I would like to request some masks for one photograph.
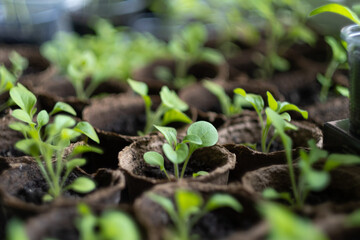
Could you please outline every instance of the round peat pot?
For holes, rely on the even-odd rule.
[[[246,111],[244,110],[242,114],[229,119],[218,131],[219,135],[219,144],[255,144],[260,148],[261,138],[261,128],[259,123],[257,114],[252,111]],[[311,139],[315,139],[316,143],[321,148],[323,140],[322,132],[316,125],[306,121],[291,121],[291,123],[298,127],[298,131],[287,131],[287,133],[291,138],[293,142],[293,148],[300,147],[307,147],[307,142]],[[274,141],[272,145],[273,148],[269,151],[282,150],[282,143],[278,141]],[[273,132],[270,132],[268,138],[271,138]]]
[[[117,170],[99,169],[95,174],[89,175],[80,169],[74,170],[69,177],[66,185],[71,183],[77,176],[87,176],[91,178],[95,181],[97,188],[92,192],[86,195],[68,191],[64,192],[62,196],[50,203],[42,203],[42,196],[47,193],[48,186],[41,173],[35,160],[29,157],[23,157],[21,158],[0,158],[0,192],[1,206],[0,219],[2,224],[6,224],[6,221],[12,217],[27,218],[38,214],[47,211],[54,206],[70,205],[74,205],[80,202],[92,203],[115,204],[120,202],[122,189],[125,187],[125,179],[123,174]]]
[[[48,212],[39,215],[28,220],[25,225],[26,233],[30,240],[48,239],[69,240],[76,240],[80,239],[79,229],[78,224],[81,217],[78,206],[63,206],[59,207],[55,207]],[[140,230],[137,226],[139,225],[135,222],[133,210],[129,206],[125,205],[90,204],[87,204],[94,217],[98,217],[110,212],[112,213],[116,212],[121,213],[120,218],[125,220],[129,218],[133,220],[133,225],[127,225],[128,221],[122,222],[120,223],[126,224],[126,227],[133,228],[138,231],[139,237],[141,234]],[[121,228],[125,227],[120,224],[116,226]],[[146,239],[145,237],[141,239]]]
[[[85,107],[90,104],[91,100],[85,100],[79,99],[76,95],[75,89],[69,81],[64,77],[55,74],[52,78],[46,79],[35,86],[33,86],[33,91],[38,97],[41,107],[46,110],[51,111],[56,102],[63,102],[67,103],[73,107],[76,112],[78,117],[81,117],[82,112]],[[109,94],[114,94],[125,93],[128,89],[126,85],[122,83],[114,81],[109,80],[101,84],[96,90],[93,95],[95,95],[104,93]]]
[[[141,197],[136,200],[134,205],[135,213],[140,223],[144,226],[148,233],[148,240],[156,240],[167,239],[166,234],[173,226],[171,219],[163,208],[149,198],[149,193],[158,195],[169,198],[172,201],[174,201],[174,193],[179,189],[189,190],[200,194],[205,204],[212,195],[217,193],[228,194],[235,198],[243,207],[242,211],[238,212],[229,207],[219,208],[204,215],[194,226],[191,233],[199,236],[199,239],[226,239],[232,235],[243,233],[253,228],[256,224],[260,222],[260,217],[255,208],[256,199],[240,185],[235,185],[229,186],[204,183],[198,183],[192,182],[181,181],[174,183],[170,183],[159,185],[144,193]]]
[[[331,182],[327,188],[319,192],[311,192],[307,198],[306,203],[312,205],[317,205],[326,202],[333,202],[339,205],[354,201],[360,201],[360,188],[359,184],[360,178],[360,167],[354,166],[350,167],[340,167],[330,172],[330,176]],[[292,193],[289,173],[287,165],[283,164],[284,165],[274,165],[258,169],[247,173],[243,176],[242,181],[243,185],[249,192],[261,194],[263,190],[270,187],[273,188],[279,192],[287,192]],[[298,175],[298,167],[296,163],[294,166],[295,174]]]
[[[147,139],[136,141],[129,146],[124,148],[119,154],[119,168],[125,172],[128,192],[130,200],[133,200],[143,192],[155,185],[165,183],[169,181],[163,172],[157,167],[152,167],[145,162],[143,156],[147,151],[154,151],[159,153],[164,156],[165,162],[165,167],[172,181],[176,180],[173,174],[173,164],[164,155],[162,149],[162,145],[166,142],[164,138],[156,135],[154,135]],[[197,149],[192,155],[185,172],[185,179],[188,181],[204,182],[216,184],[227,184],[228,180],[229,170],[235,168],[235,155],[231,153],[225,148],[219,145]],[[193,178],[192,174],[200,171],[207,171],[209,174]],[[180,165],[178,169],[182,170],[182,165]]]
[[[349,118],[350,124],[350,132],[360,138],[360,84],[359,80],[360,76],[360,25],[350,25],[350,26],[344,27],[341,31],[341,36],[347,43],[348,58],[350,67],[350,88],[349,86],[350,94],[350,114]]]
[[[161,80],[157,75],[158,69],[163,68],[168,68],[174,77],[175,73],[175,69],[176,63],[174,60],[166,59],[161,59],[155,61],[147,66],[140,68],[134,71],[133,76],[134,80],[145,82],[149,88],[149,94],[158,94],[163,86],[167,86],[171,89],[179,89],[171,82],[166,82]],[[228,67],[226,64],[216,65],[206,62],[201,62],[193,65],[189,68],[187,74],[190,76],[194,76],[198,80],[206,79],[204,78],[215,80],[224,80],[228,79]]]

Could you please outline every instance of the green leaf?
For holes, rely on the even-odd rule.
[[[342,46],[340,42],[338,42],[335,38],[330,36],[326,36],[325,39],[325,40],[331,48],[332,49],[333,59],[334,59],[339,63],[345,63],[347,60],[347,53],[343,46]]]
[[[244,89],[240,88],[236,88],[234,91],[234,93],[238,94],[244,97],[246,101],[247,101],[251,104],[258,114],[262,113],[261,112],[264,108],[264,101],[260,95],[252,94],[247,94]]]
[[[29,125],[26,125],[20,122],[13,122],[8,125],[12,130],[18,131],[24,134],[29,131],[31,130],[29,129],[31,129]]]
[[[70,114],[74,116],[76,116],[76,112],[69,104],[62,102],[57,102],[50,113],[49,114],[49,115],[53,115],[59,112],[65,112]]]
[[[44,196],[43,194],[42,201],[45,202],[50,202],[54,200],[54,197],[53,196],[49,194],[45,194]]]
[[[275,99],[272,94],[268,91],[267,90],[268,103],[269,107],[275,111],[277,111],[278,105],[277,101]]]
[[[37,100],[34,94],[32,93],[22,85],[19,82],[16,87],[13,87],[10,91],[10,95],[13,101],[23,110],[30,115],[31,115],[33,109],[35,105]]]
[[[185,143],[181,143],[177,145],[175,151],[169,144],[165,143],[162,147],[165,155],[172,163],[177,164],[181,164],[185,160],[187,156],[189,151],[187,146]]]
[[[357,24],[360,25],[360,20],[357,15],[356,13],[355,13],[350,9],[345,6],[339,4],[333,3],[325,5],[324,5],[315,9],[312,12],[311,10],[310,16],[313,16],[322,13],[326,12],[330,12],[338,14],[343,16],[351,20]]]
[[[83,121],[84,122],[80,122],[75,126],[74,130],[79,132],[85,135],[97,143],[100,143],[100,141],[97,135],[95,130],[94,129],[91,125],[90,123]]]
[[[12,116],[17,119],[21,121],[25,122],[29,124],[35,124],[32,120],[29,114],[25,111],[21,109],[16,109],[12,112]]]
[[[197,178],[196,177],[208,175],[209,173],[205,171],[199,171],[195,173],[193,173],[193,178]]]
[[[177,162],[177,155],[175,151],[172,146],[166,143],[164,144],[163,144],[162,148],[165,155],[172,163],[176,164]]]
[[[188,105],[178,97],[175,91],[171,91],[167,86],[163,86],[159,94],[160,94],[160,97],[163,104],[169,108],[173,109],[177,109],[181,111],[185,111],[188,109]]]
[[[72,129],[66,128],[65,128],[61,130],[60,134],[60,138],[63,140],[71,140],[69,141],[73,140],[81,135],[82,134]]]
[[[41,153],[38,145],[36,141],[37,140],[31,139],[24,139],[17,142],[16,141],[15,148],[23,152],[28,155],[36,157],[36,156],[40,156]]]
[[[224,58],[222,54],[214,49],[208,48],[203,48],[201,54],[201,59],[208,62],[218,65],[224,62]]]
[[[175,147],[177,144],[177,140],[176,135],[177,137],[177,132],[175,128],[170,127],[166,127],[154,125],[154,127],[162,133],[167,141],[170,145]]]
[[[216,129],[211,123],[204,121],[199,121],[190,125],[187,131],[187,135],[193,135],[197,136],[201,139],[202,143],[201,145],[198,145],[198,147],[203,147],[212,146],[216,144],[218,140],[218,133]]]
[[[178,211],[180,218],[186,221],[192,214],[196,214],[202,210],[200,209],[203,204],[203,200],[199,194],[195,192],[189,190],[181,189],[177,189],[175,193],[175,201]]]
[[[330,154],[324,166],[324,170],[329,171],[330,171],[340,166],[346,166],[360,164],[360,157],[355,155],[345,154]]]
[[[162,155],[160,153],[152,151],[148,151],[150,152],[146,152],[143,157],[146,163],[147,163],[152,166],[157,166],[161,168],[159,169],[163,169],[164,167],[164,159]]]
[[[131,79],[128,79],[127,81],[130,86],[134,92],[135,92],[141,96],[147,96],[148,94],[148,86],[143,82],[136,81]]]
[[[77,167],[80,167],[85,165],[86,163],[86,159],[82,158],[74,158],[76,159],[71,159],[71,160],[66,162],[66,169],[69,173],[70,172]]]
[[[103,154],[103,150],[99,148],[87,145],[78,145],[80,146],[75,146],[71,154],[70,153],[70,157],[77,156],[75,155],[82,154],[88,152],[92,152],[100,154]]]
[[[305,177],[310,189],[314,191],[320,191],[322,190],[327,186],[330,181],[330,177],[328,173],[326,172],[317,171],[310,169],[312,170],[307,171],[305,175]]]
[[[0,66],[0,94],[8,91],[13,87],[16,82],[17,79],[16,78],[11,72],[9,72],[5,66]]]
[[[85,177],[78,177],[69,185],[66,188],[74,191],[80,193],[87,193],[93,191],[96,187],[95,183],[92,179]]]
[[[276,189],[271,188],[267,188],[262,192],[262,196],[267,199],[272,200],[277,199],[281,199],[285,200],[291,204],[295,204],[294,203],[291,197],[290,193],[286,192],[282,192],[280,193],[275,190]]]
[[[44,110],[43,110],[39,112],[37,116],[37,121],[39,129],[40,128],[45,125],[49,122],[49,117],[48,113]]]
[[[205,205],[205,209],[208,211],[212,211],[216,209],[225,207],[229,207],[239,212],[243,210],[242,206],[235,198],[228,194],[218,193],[213,195],[212,195]]]
[[[198,145],[202,145],[202,140],[199,136],[195,135],[186,135],[183,140],[182,142],[185,143],[192,143]]]
[[[14,218],[10,220],[9,220],[7,225],[6,226],[6,240],[29,240],[29,239],[26,232],[24,224],[19,220]]]
[[[304,110],[302,110],[295,105],[293,104],[291,104],[287,102],[279,102],[280,106],[279,105],[279,110],[276,112],[281,113],[282,113],[286,111],[295,111],[301,114],[304,119],[307,119],[308,117],[308,112]]]
[[[179,122],[188,123],[192,123],[192,121],[187,115],[180,111],[176,109],[170,109],[169,111],[165,112],[164,117],[163,115],[162,125],[166,125],[173,122]]]

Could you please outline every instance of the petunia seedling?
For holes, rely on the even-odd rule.
[[[216,193],[211,196],[205,204],[204,201],[200,194],[194,191],[183,189],[176,189],[174,196],[175,205],[169,198],[152,193],[148,194],[148,197],[153,201],[158,204],[166,211],[174,225],[174,229],[170,233],[172,239],[188,239],[186,240],[194,239],[194,236],[190,233],[195,224],[207,213],[220,208],[229,207],[238,212],[242,211],[242,206],[235,198],[230,195],[222,193]]]
[[[260,95],[246,93],[244,89],[240,88],[236,88],[234,92],[244,97],[246,101],[250,103],[257,113],[262,131],[261,132],[261,148],[263,152],[269,152],[271,145],[275,139],[279,136],[279,132],[275,131],[275,132],[271,139],[268,139],[269,132],[272,126],[278,122],[270,119],[268,115],[268,111],[264,111],[267,117],[265,122],[263,118],[263,114],[265,106],[264,101]],[[269,106],[268,108],[281,115],[281,118],[287,121],[282,122],[280,123],[284,123],[284,131],[289,130],[297,130],[297,127],[291,124],[290,125],[291,118],[287,111],[294,111],[300,113],[303,118],[306,119],[309,117],[307,111],[301,109],[295,105],[287,102],[276,101],[270,92],[267,92],[267,101]]]
[[[163,86],[160,92],[161,103],[155,111],[151,111],[152,103],[151,99],[148,93],[148,87],[145,83],[132,80],[128,78],[128,83],[135,93],[139,94],[143,99],[145,104],[146,124],[143,132],[139,132],[139,135],[145,135],[155,130],[154,125],[164,126],[170,123],[175,122],[191,123],[192,121],[184,112],[188,110],[188,106],[185,102],[180,99],[174,91],[169,90],[169,87]]]
[[[203,121],[198,121],[189,126],[187,131],[187,135],[183,138],[182,142],[178,142],[177,137],[177,133],[174,128],[168,127],[155,126],[164,136],[167,142],[163,144],[162,149],[165,155],[169,161],[173,163],[174,167],[174,176],[178,179],[184,177],[185,171],[190,158],[194,151],[199,148],[211,146],[215,145],[218,140],[218,134],[216,128],[211,124],[207,122]],[[170,179],[170,177],[166,171],[164,164],[164,160],[163,156],[159,153],[152,151],[144,153],[144,158],[145,162],[152,166],[158,166],[160,170],[164,172],[168,179]],[[199,172],[194,174],[198,176],[207,174],[203,171]],[[179,164],[183,164],[182,166],[181,175],[179,169]]]
[[[84,177],[78,177],[71,183],[67,185],[66,181],[73,170],[85,164],[86,160],[82,158],[76,158],[77,154],[91,151],[101,153],[100,149],[88,146],[75,146],[71,153],[65,157],[65,149],[70,146],[70,142],[83,135],[99,144],[99,139],[93,127],[87,122],[81,122],[77,123],[71,116],[57,113],[64,113],[72,115],[76,115],[75,111],[70,105],[61,102],[57,102],[50,113],[44,110],[37,113],[37,109],[35,107],[37,100],[34,94],[32,93],[22,85],[19,84],[10,90],[10,94],[11,98],[19,108],[13,111],[12,116],[19,121],[9,124],[9,128],[23,133],[25,139],[18,141],[15,146],[19,150],[34,157],[39,167],[40,171],[48,185],[48,193],[42,198],[45,200],[51,200],[59,196],[66,190],[72,190],[81,193],[86,193],[91,191],[95,188],[95,184],[90,178]],[[50,123],[50,117],[54,120]]]

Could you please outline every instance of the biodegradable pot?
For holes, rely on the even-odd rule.
[[[45,79],[37,84],[36,86],[33,86],[33,91],[38,97],[38,101],[40,102],[41,108],[46,110],[51,111],[56,102],[64,102],[69,104],[73,107],[76,112],[78,117],[81,117],[82,112],[85,107],[90,104],[91,100],[82,100],[76,97],[76,92],[72,85],[65,77],[55,74],[51,79]],[[101,84],[96,90],[93,95],[93,96],[104,93],[109,94],[115,94],[124,93],[128,91],[128,87],[123,83],[113,80],[108,80]]]
[[[69,21],[64,6],[64,2],[60,0],[43,1],[33,0],[22,1],[18,0],[12,1],[2,1],[0,4],[0,12],[2,13],[2,17],[0,20],[0,30],[1,34],[0,39],[1,42],[16,43],[21,43],[40,44],[51,39],[55,33],[62,31],[66,31],[70,30]]]
[[[307,199],[306,204],[315,205],[326,202],[332,202],[338,204],[338,205],[360,200],[360,188],[358,183],[360,179],[360,167],[356,166],[352,166],[350,167],[340,167],[330,172],[331,176],[331,182],[327,188],[320,192],[311,192]],[[243,184],[246,189],[251,192],[260,194],[265,189],[269,187],[273,188],[279,192],[292,192],[291,187],[290,178],[287,165],[283,164],[284,165],[274,165],[258,169],[247,173],[243,176],[242,181]],[[298,165],[294,163],[295,173],[298,176]]]
[[[160,67],[164,67],[169,69],[174,76],[176,63],[174,60],[166,59],[159,59],[148,65],[144,67],[138,69],[134,71],[133,76],[135,80],[144,82],[148,85],[150,94],[158,94],[163,86],[167,86],[171,89],[176,89],[173,83],[166,83],[160,80],[156,75],[156,69]],[[207,62],[201,62],[193,65],[188,69],[188,75],[194,76],[197,80],[201,80],[207,78],[215,80],[224,80],[228,79],[228,68],[227,64],[217,65],[212,64]]]
[[[218,98],[209,91],[200,83],[196,83],[180,90],[179,93],[179,97],[186,102],[191,106],[204,112],[209,112],[222,113],[221,106]],[[283,100],[284,98],[279,92],[276,86],[268,82],[260,80],[254,80],[250,81],[247,77],[242,77],[230,82],[218,81],[214,81],[224,88],[225,92],[230,98],[234,98],[234,94],[233,90],[236,88],[243,88],[247,92],[256,94],[261,95],[265,100],[267,97],[266,92],[270,91],[277,100]]]
[[[1,210],[0,215],[1,223],[5,224],[7,220],[12,217],[27,218],[46,211],[55,206],[70,205],[76,205],[78,202],[112,204],[119,203],[121,198],[121,192],[125,186],[125,179],[123,174],[119,170],[99,169],[95,174],[89,175],[80,169],[74,170],[70,175],[67,181],[67,185],[78,176],[86,176],[90,177],[96,182],[97,186],[96,190],[86,195],[82,194],[78,194],[71,191],[67,191],[59,198],[48,204],[42,203],[42,196],[47,193],[48,188],[35,160],[29,157],[13,158],[6,158],[0,157],[0,190]]]
[[[240,144],[249,143],[253,144],[256,143],[260,148],[261,138],[261,128],[259,124],[258,117],[256,113],[252,111],[245,111],[238,116],[232,118],[227,122],[218,130],[219,138],[219,144],[227,144],[231,143]],[[306,121],[291,121],[291,123],[298,127],[298,131],[288,131],[287,133],[292,139],[294,148],[299,147],[307,147],[307,141],[314,138],[318,146],[321,147],[323,139],[321,130],[314,124]],[[282,144],[276,141],[273,143],[273,147],[272,151],[282,149]],[[272,132],[268,133],[271,137]]]
[[[223,193],[230,194],[242,204],[243,208],[243,212],[237,212],[230,208],[220,208],[207,214],[197,222],[191,232],[200,236],[200,239],[225,239],[232,235],[250,230],[260,221],[260,217],[255,208],[256,199],[240,185],[235,185],[229,186],[181,181],[175,183],[169,183],[157,186],[145,193],[135,201],[134,207],[136,216],[138,217],[140,223],[143,224],[148,233],[148,240],[155,240],[166,239],[164,235],[173,226],[170,218],[164,209],[150,199],[147,194],[151,192],[169,198],[174,201],[174,194],[177,189],[186,189],[197,192],[202,196],[205,203],[211,195],[217,193]]]
[[[121,95],[108,96],[101,99],[93,100],[89,106],[85,108],[82,115],[84,120],[89,122],[93,126],[104,131],[111,132],[127,136],[138,136],[138,131],[143,131],[146,123],[146,117],[144,100],[140,96],[119,94]],[[194,121],[196,117],[196,112],[193,108],[187,111],[187,115]],[[160,99],[154,96],[152,99],[153,104],[152,109],[153,111],[160,103]],[[171,123],[171,125],[177,128],[185,127],[183,123]]]
[[[173,165],[164,155],[162,151],[162,146],[165,142],[164,138],[157,135],[150,136],[150,138],[136,141],[129,146],[124,148],[119,154],[119,166],[125,173],[130,201],[133,200],[143,192],[155,185],[165,183],[169,181],[163,172],[157,167],[153,167],[149,165],[144,161],[143,156],[147,151],[155,151],[160,153],[164,156],[165,162],[165,167],[168,173],[171,177],[171,181],[175,181],[172,171]],[[213,145],[215,146],[201,148],[196,150],[191,157],[185,172],[185,177],[186,181],[204,182],[216,184],[227,184],[228,180],[229,171],[235,167],[235,155],[226,150],[227,149],[219,145]],[[195,173],[199,171],[206,171],[210,173],[208,175],[200,176],[196,178],[192,178],[192,173]],[[178,167],[181,169],[182,165]]]
[[[0,150],[0,156],[7,157],[14,157],[23,156],[24,154],[15,149],[15,145],[17,141],[23,139],[23,135],[19,132],[13,130],[8,127],[9,123],[10,123],[16,120],[11,116],[11,110],[6,110],[3,116],[0,116],[0,137],[1,141]]]
[[[46,239],[71,240],[75,240],[79,239],[79,233],[76,226],[76,220],[80,217],[77,206],[62,206],[51,209],[49,212],[41,214],[38,216],[29,219],[26,223],[25,227],[27,235],[30,240]],[[105,211],[120,211],[127,214],[129,216],[135,221],[133,211],[131,207],[127,205],[118,205],[96,204],[88,205],[95,216],[101,215]]]

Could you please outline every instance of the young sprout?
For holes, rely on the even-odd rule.
[[[176,129],[169,127],[165,127],[155,126],[164,136],[167,142],[163,144],[162,148],[165,155],[174,165],[174,176],[178,179],[184,177],[185,171],[190,158],[194,151],[199,148],[212,146],[215,145],[218,140],[218,134],[216,128],[211,124],[207,122],[203,121],[198,121],[189,126],[187,133],[182,142],[178,143],[177,138],[177,134]],[[168,179],[170,178],[165,168],[164,164],[164,160],[163,156],[159,153],[152,151],[144,153],[144,158],[145,162],[152,166],[156,166],[160,167],[160,170],[164,172]],[[203,171],[199,171],[201,172],[195,173],[195,176],[204,175],[207,173]],[[179,174],[179,165],[183,164],[180,176]]]
[[[43,196],[43,200],[48,201],[60,196],[66,190],[72,190],[81,193],[86,193],[92,191],[95,187],[95,183],[90,179],[86,177],[78,177],[70,184],[65,186],[67,178],[74,169],[85,164],[86,160],[82,158],[74,158],[78,154],[91,151],[101,153],[101,150],[88,146],[77,146],[73,149],[71,154],[65,158],[65,149],[70,146],[70,141],[75,139],[82,135],[87,137],[98,143],[100,142],[94,128],[87,122],[81,122],[77,123],[73,118],[67,115],[57,114],[61,112],[76,116],[74,109],[70,105],[60,102],[56,103],[52,111],[49,113],[44,110],[37,113],[35,106],[37,100],[34,94],[29,91],[23,85],[19,84],[10,90],[10,94],[11,98],[19,108],[12,111],[12,116],[19,121],[9,124],[9,128],[23,133],[25,139],[18,141],[15,146],[19,150],[34,157],[45,180],[48,185],[48,194]],[[50,123],[50,116],[54,116],[54,121]]]
[[[266,116],[266,121],[263,119],[264,101],[260,95],[246,93],[244,89],[240,88],[236,88],[234,92],[244,97],[246,101],[250,103],[257,113],[262,131],[261,136],[261,146],[262,152],[268,153],[271,145],[275,139],[279,136],[279,132],[275,131],[271,139],[268,140],[268,135],[272,125],[277,124],[268,117],[268,111],[265,111]],[[287,102],[283,102],[277,101],[275,99],[270,92],[267,92],[267,97],[268,97],[267,101],[269,106],[268,108],[272,110],[281,115],[281,119],[286,119],[285,124],[285,130],[298,130],[294,125],[290,124],[291,118],[287,111],[295,111],[301,114],[304,119],[308,119],[308,115],[307,111],[302,110],[295,105]]]
[[[327,36],[326,35],[325,40],[331,48],[332,50],[332,58],[326,70],[325,75],[319,73],[317,76],[317,80],[319,81],[321,85],[320,98],[321,101],[326,101],[330,87],[332,86],[332,78],[335,72],[340,66],[345,64],[347,61],[347,54],[345,49],[344,48],[334,37]]]
[[[243,109],[241,108],[244,106],[249,106],[249,104],[241,95],[237,95],[237,94],[234,96],[233,103],[230,98],[226,93],[224,89],[218,84],[208,80],[203,81],[203,86],[207,89],[213,94],[217,97],[220,103],[222,112],[224,115],[229,117],[241,113]]]
[[[173,77],[169,70],[162,68],[158,69],[157,72],[160,78],[165,81],[172,81],[175,87],[180,88],[190,84],[194,82],[196,78],[187,75],[188,70],[193,64],[204,61],[218,65],[222,63],[224,59],[222,55],[214,49],[209,48],[204,46],[207,40],[207,31],[204,25],[200,23],[192,23],[185,27],[184,30],[173,36],[168,45],[168,49],[171,55],[175,60],[175,74]]]
[[[78,211],[80,215],[76,220],[76,226],[78,230],[80,235],[79,240],[97,240],[101,239],[132,240],[141,240],[140,232],[137,226],[130,216],[120,211],[114,210],[108,210],[104,212],[99,216],[95,216],[87,205],[83,203],[78,205]]]
[[[303,207],[308,196],[311,191],[321,191],[327,187],[330,182],[330,171],[341,166],[348,166],[360,163],[360,157],[348,154],[329,154],[327,151],[319,149],[316,145],[314,140],[309,140],[308,144],[311,151],[300,150],[299,169],[299,175],[297,181],[296,181],[291,164],[292,160],[291,154],[287,155],[290,175],[293,188],[293,195],[295,196],[295,200],[293,200],[289,192],[284,192],[278,193],[275,189],[269,188],[263,191],[263,195],[265,198],[272,199],[282,199],[287,201],[294,206]],[[327,159],[324,165],[321,169],[314,168],[313,165],[323,159]],[[291,146],[291,139],[284,136],[283,141],[284,145]],[[291,153],[291,149],[287,151]]]
[[[12,72],[16,78],[19,78],[22,74],[24,70],[28,67],[28,60],[20,55],[20,54],[15,51],[12,51],[9,56],[9,59],[12,64]]]
[[[353,11],[347,7],[340,4],[335,3],[331,3],[319,7],[315,9],[310,12],[309,16],[313,16],[321,13],[328,12],[329,12],[341,15],[342,16],[349,19],[355,23],[359,25],[360,25],[360,20],[357,14]]]
[[[148,197],[153,201],[161,206],[168,214],[170,218],[174,225],[174,229],[171,233],[171,238],[181,240],[188,240],[195,239],[195,236],[191,234],[191,230],[197,222],[209,212],[213,211],[219,208],[228,207],[233,209],[238,212],[242,211],[242,206],[236,199],[231,196],[227,194],[219,193],[213,194],[205,204],[204,201],[200,194],[194,191],[183,189],[176,189],[174,196],[174,200],[175,204],[169,199],[165,197],[152,193],[148,194]]]
[[[287,239],[296,240],[301,240],[305,239],[310,240],[327,240],[328,238],[308,220],[302,218],[297,216],[285,207],[274,203],[262,203],[259,207],[260,212],[268,223],[270,227],[269,237],[268,235],[267,240],[283,240]]]
[[[164,126],[170,123],[175,122],[191,123],[192,121],[184,112],[189,108],[187,104],[180,99],[174,91],[169,90],[169,87],[163,86],[160,92],[161,103],[154,113],[151,109],[152,105],[151,97],[148,94],[148,87],[145,83],[132,80],[128,78],[128,82],[133,91],[140,95],[143,99],[145,104],[146,124],[143,132],[139,132],[139,135],[145,135],[155,130],[154,125]]]

